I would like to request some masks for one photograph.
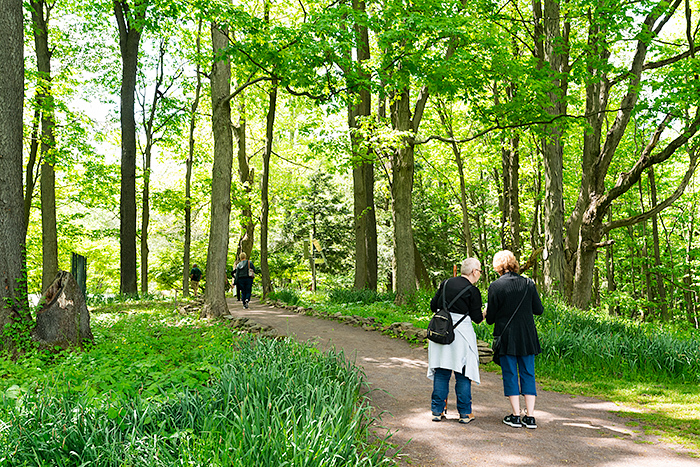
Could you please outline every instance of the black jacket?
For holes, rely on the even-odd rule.
[[[489,286],[488,295],[486,320],[488,324],[495,324],[493,334],[495,336],[501,335],[501,355],[513,355],[517,356],[534,355],[541,353],[541,349],[534,321],[534,315],[541,315],[544,309],[535,285],[533,281],[511,272],[507,272]],[[515,311],[516,313],[512,320],[505,331],[502,331]]]
[[[436,312],[438,308],[442,308],[442,292],[445,287],[445,300],[447,306],[455,298],[462,289],[469,287],[468,291],[464,293],[448,311],[459,314],[468,314],[474,323],[479,323],[484,319],[481,311],[482,303],[481,295],[478,289],[470,283],[470,281],[460,275],[446,280],[442,282],[431,301],[431,311]]]
[[[255,272],[255,267],[251,260],[241,260],[237,265],[235,271],[235,277],[236,281],[249,278],[248,268],[253,269]]]

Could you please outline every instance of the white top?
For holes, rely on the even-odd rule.
[[[428,360],[429,368],[427,373],[427,377],[432,380],[434,377],[434,372],[435,368],[441,368],[455,371],[462,374],[475,383],[480,384],[479,367],[479,358],[476,335],[472,323],[471,318],[467,315],[461,323],[455,329],[455,339],[451,344],[447,345],[439,344],[429,341],[428,352]],[[460,314],[451,313],[452,320],[456,324],[464,315]]]

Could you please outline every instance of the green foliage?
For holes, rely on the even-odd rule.
[[[290,305],[297,306],[300,302],[300,298],[297,293],[293,290],[285,289],[274,291],[269,294],[269,298],[272,300],[279,300]]]
[[[283,240],[286,250],[292,250],[302,256],[302,246],[304,241],[308,241],[311,232],[314,239],[320,242],[325,262],[317,267],[322,271],[339,271],[349,269],[349,253],[352,248],[352,224],[348,223],[350,213],[347,205],[338,186],[329,175],[319,172],[315,172],[309,177],[308,185],[300,189],[292,204],[286,206],[285,220],[282,230],[284,236]],[[321,257],[321,253],[316,248],[315,257]]]
[[[589,381],[611,377],[629,381],[700,383],[700,332],[674,331],[672,327],[641,323],[598,313],[574,310],[552,300],[545,300],[545,315],[536,320],[543,352],[538,358],[538,368],[545,374],[559,378]]]
[[[202,323],[192,316],[179,316],[173,312],[174,304],[165,302],[115,302],[91,313],[91,324],[96,344],[86,352],[39,353],[6,369],[6,373],[0,384],[0,389],[16,384],[26,390],[36,386],[67,385],[71,390],[111,398],[141,394],[146,398],[179,390],[183,387],[196,387],[218,375],[219,354],[220,348],[230,346],[232,337],[228,330],[212,324]],[[25,367],[38,364],[43,370],[30,379],[26,379]]]
[[[368,444],[371,414],[362,373],[340,353],[323,353],[303,343],[237,337],[221,322],[205,322],[178,314],[166,306],[121,303],[106,307],[93,315],[95,346],[84,353],[66,352],[50,356],[34,354],[22,361],[0,360],[0,463],[4,466],[42,465],[158,466],[189,465],[240,466],[261,465],[324,466],[343,465],[374,466],[391,464],[382,443]]]
[[[340,304],[370,304],[376,302],[393,302],[395,299],[395,293],[389,292],[381,293],[373,290],[365,289],[360,290],[354,289],[340,289],[336,288],[329,291],[328,294],[328,299],[329,303]]]

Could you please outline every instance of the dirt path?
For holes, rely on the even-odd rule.
[[[500,421],[508,412],[509,404],[503,395],[500,375],[481,371],[482,384],[473,386],[473,410],[477,419],[469,425],[458,425],[452,383],[447,420],[437,423],[431,421],[430,408],[431,381],[426,378],[428,350],[411,346],[405,341],[334,321],[305,316],[252,301],[250,309],[245,309],[234,299],[228,299],[231,315],[248,317],[259,324],[273,326],[282,334],[317,343],[322,350],[333,346],[344,351],[347,356],[364,369],[373,391],[372,405],[384,412],[378,434],[392,433],[391,442],[403,446],[403,464],[415,466],[525,466],[540,467],[568,465],[610,467],[624,466],[647,467],[700,467],[700,460],[645,434],[641,427],[625,425],[633,420],[618,417],[609,412],[621,408],[613,403],[586,397],[539,391],[536,408],[537,430],[509,428]]]

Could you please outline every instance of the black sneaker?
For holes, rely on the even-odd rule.
[[[535,418],[530,416],[523,416],[522,419],[522,425],[529,429],[536,429],[537,427]]]
[[[432,417],[432,421],[435,422],[439,422],[445,419],[446,419],[446,417],[444,413],[437,415],[433,414]]]
[[[510,414],[505,417],[504,416],[503,423],[505,424],[512,427],[519,428],[523,426],[521,422],[520,416]]]

